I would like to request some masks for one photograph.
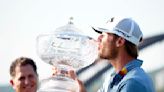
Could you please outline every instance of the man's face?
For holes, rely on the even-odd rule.
[[[98,38],[99,45],[98,50],[99,48],[99,57],[103,59],[109,59],[110,60],[116,58],[118,51],[117,47],[116,46],[116,39],[114,39],[114,35],[109,33],[102,33]]]
[[[29,65],[21,66],[17,66],[15,69],[15,78],[14,76],[10,82],[11,82],[11,84],[15,90],[17,92],[36,92],[37,88],[38,78],[37,74],[35,73],[31,65],[27,64]]]

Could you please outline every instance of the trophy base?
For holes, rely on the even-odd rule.
[[[39,86],[39,88],[37,92],[78,92],[78,85],[76,81],[68,77],[60,75],[56,75],[56,76],[51,77],[47,79],[42,80]]]

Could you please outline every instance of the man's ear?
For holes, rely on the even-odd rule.
[[[14,83],[12,79],[11,78],[10,83],[13,87]]]
[[[119,47],[124,45],[126,40],[124,39],[125,38],[119,37],[116,42],[116,46]]]
[[[12,80],[11,78],[10,83],[13,88],[13,89],[17,89],[16,88],[13,78]]]

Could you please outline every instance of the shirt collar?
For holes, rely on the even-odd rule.
[[[133,60],[129,62],[129,63],[125,65],[125,67],[127,70],[128,71],[132,70],[132,69],[137,67],[141,67],[141,66],[143,62],[142,60],[137,59],[133,59]]]
[[[140,67],[142,65],[143,61],[138,59],[133,59],[133,60],[126,64],[122,69],[122,70],[119,71],[119,73],[116,73],[115,71],[110,75],[113,76],[120,73],[121,72],[127,72],[133,69],[133,68]]]
[[[126,64],[122,69],[123,70],[120,70],[117,74],[116,72],[112,73],[111,77],[112,77],[111,83],[111,87],[113,87],[113,85],[118,84],[121,80],[128,72],[137,67],[140,67],[142,65],[143,61],[138,59],[133,59],[133,60]]]

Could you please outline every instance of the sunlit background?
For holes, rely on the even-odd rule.
[[[85,33],[96,38],[97,34],[92,31],[91,26],[94,25],[98,25],[106,22],[110,18],[114,16],[125,17],[129,17],[135,20],[140,26],[145,38],[155,35],[162,34],[164,33],[164,11],[163,13],[164,5],[164,0],[0,0],[0,87],[7,85],[9,85],[10,76],[9,73],[9,67],[12,61],[16,58],[22,56],[26,56],[34,59],[38,67],[39,78],[41,79],[51,75],[51,66],[41,61],[37,55],[36,50],[36,37],[40,34],[42,34],[54,31],[55,29],[68,23],[69,17],[73,17],[75,26],[82,30]],[[158,69],[162,69],[164,66],[164,58],[163,54],[164,48],[164,42],[162,41],[140,51],[140,55],[139,58],[144,60],[143,68],[148,72],[152,72]],[[155,85],[164,85],[164,81],[160,78],[155,78],[160,82]],[[0,91],[1,92],[1,88]]]

